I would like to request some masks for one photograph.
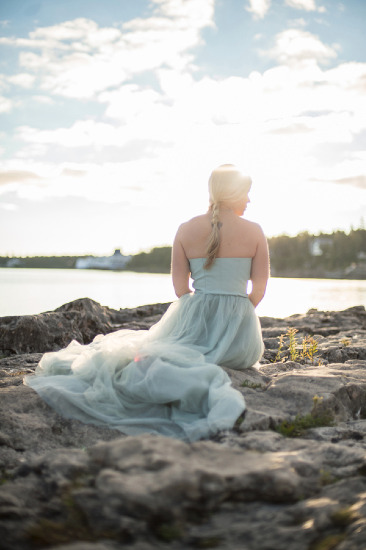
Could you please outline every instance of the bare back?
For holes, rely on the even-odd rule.
[[[222,224],[220,231],[220,245],[217,257],[248,257],[252,258],[255,256],[258,242],[258,234],[261,230],[257,224],[241,218],[231,212],[220,212],[220,220]],[[206,256],[207,245],[211,230],[211,218],[210,213],[195,217],[181,226],[179,231],[181,243],[188,259],[202,257]]]
[[[269,274],[269,263],[267,242],[261,228],[258,224],[246,220],[237,215],[231,210],[221,210],[220,215],[220,244],[217,257],[241,257],[252,258],[251,278],[253,287],[250,298],[255,306],[263,298]],[[189,259],[206,257],[207,245],[211,231],[211,213],[209,212],[203,215],[193,218],[179,227],[173,246],[172,261],[172,272],[174,288],[178,296],[190,292],[188,284],[190,270]]]

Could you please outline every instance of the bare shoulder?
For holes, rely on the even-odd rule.
[[[264,233],[261,227],[258,223],[245,219],[241,218],[242,227],[247,231],[248,231],[253,235],[257,235],[258,237],[263,236],[264,236]]]
[[[182,235],[184,235],[191,232],[192,231],[197,230],[197,228],[205,226],[209,221],[206,213],[192,218],[189,220],[181,224],[178,228],[177,234]]]

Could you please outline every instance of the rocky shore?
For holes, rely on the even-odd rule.
[[[168,438],[147,435],[129,438],[118,432],[62,418],[40,400],[35,392],[22,384],[23,375],[33,372],[43,352],[64,348],[72,339],[88,344],[96,334],[127,328],[146,329],[158,320],[168,305],[162,304],[118,311],[103,307],[89,299],[81,299],[41,315],[0,318],[0,547],[5,550],[24,550],[42,548],[64,550],[114,550],[124,548],[136,550],[204,548],[252,550],[362,550],[366,548],[366,312],[363,306],[332,312],[311,310],[306,314],[280,319],[262,317],[261,321],[266,350],[259,368],[240,372],[226,369],[236,387],[246,398],[247,412],[232,431],[219,433],[211,440],[188,444]]]

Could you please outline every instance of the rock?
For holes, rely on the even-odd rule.
[[[29,315],[22,317],[5,317],[1,318],[0,333],[1,354],[12,354],[31,353],[36,351],[41,352],[60,349],[67,346],[69,342],[73,339],[83,342],[83,337],[78,327],[73,324],[72,320],[65,318],[61,313],[46,313],[38,315]]]
[[[291,359],[296,362],[298,358],[293,356],[289,350],[289,329],[294,329],[295,352],[302,355],[304,339],[313,338],[316,343],[315,357],[318,362],[325,363],[345,362],[354,359],[366,360],[366,312],[364,306],[356,306],[343,311],[329,312],[324,312],[313,309],[306,314],[293,315],[282,320],[268,318],[264,318],[264,326],[262,330],[266,348],[263,362],[275,362],[283,359],[287,361]],[[282,351],[280,348],[280,338],[282,338]]]
[[[47,312],[35,315],[0,317],[0,354],[6,355],[30,353],[43,353],[49,351],[55,351],[64,348],[74,339],[83,344],[90,343],[97,334],[105,334],[121,328],[142,329],[149,328],[161,315],[167,308],[169,304],[160,304],[139,307],[132,310],[123,310],[117,311],[101,305],[87,297],[66,304],[51,312]]]
[[[161,436],[146,435],[127,437],[116,431],[62,418],[41,401],[35,392],[22,384],[23,375],[33,372],[44,350],[58,349],[75,337],[87,343],[99,332],[128,328],[147,328],[159,319],[167,304],[115,311],[84,298],[38,316],[0,319],[1,348],[7,356],[0,359],[0,538],[3,550],[31,550],[41,547],[60,550],[115,550],[125,547],[136,550],[172,549],[203,548],[259,550],[302,550],[328,548],[359,550],[366,547],[366,333],[364,308],[351,308],[342,312],[320,312],[316,310],[284,319],[262,318],[266,350],[262,363],[244,371],[227,370],[234,386],[243,393],[247,406],[246,417],[231,430],[216,434],[211,440],[188,444]],[[309,336],[318,339],[313,355],[304,352]],[[291,350],[288,328],[298,329]],[[46,322],[49,333],[42,334]],[[282,334],[282,350],[278,349]]]

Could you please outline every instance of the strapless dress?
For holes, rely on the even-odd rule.
[[[190,441],[207,438],[222,430],[231,429],[245,408],[244,396],[232,386],[229,376],[221,367],[241,370],[256,364],[264,351],[259,320],[247,295],[247,287],[251,266],[251,258],[217,258],[209,270],[204,269],[205,258],[190,259],[190,265],[194,291],[173,302],[159,322],[148,330],[121,330],[105,335],[98,335],[88,346],[72,341],[65,349],[44,354],[33,376],[25,376],[24,383],[35,390],[43,400],[64,417],[119,430],[124,434],[135,435],[148,432]]]

